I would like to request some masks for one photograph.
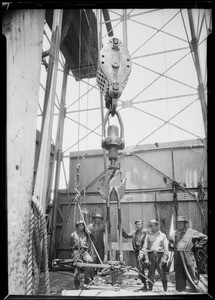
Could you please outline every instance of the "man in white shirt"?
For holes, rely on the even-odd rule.
[[[141,257],[145,254],[145,262],[149,267],[149,272],[148,276],[149,280],[149,290],[152,291],[153,287],[154,278],[156,270],[157,270],[160,276],[162,283],[164,291],[167,291],[167,284],[166,271],[167,261],[169,256],[168,245],[168,241],[166,235],[159,230],[158,225],[158,221],[154,219],[152,220],[151,220],[149,224],[150,228],[150,233],[147,234],[144,244],[140,252],[139,256]]]

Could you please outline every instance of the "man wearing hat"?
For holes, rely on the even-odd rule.
[[[139,219],[135,221],[136,228],[137,229],[129,233],[126,233],[123,228],[122,231],[122,236],[125,238],[132,238],[132,244],[135,254],[136,261],[138,270],[145,276],[138,275],[140,276],[137,277],[139,277],[144,285],[143,289],[146,290],[148,290],[146,283],[145,271],[144,270],[143,265],[144,261],[144,257],[143,255],[140,259],[139,255],[139,251],[142,247],[144,243],[147,233],[149,232],[148,229],[143,228],[143,224],[142,220],[139,220]]]
[[[164,291],[167,291],[167,284],[166,271],[167,261],[169,256],[168,245],[168,241],[166,235],[159,230],[158,225],[158,221],[154,219],[149,222],[150,230],[149,234],[147,234],[144,244],[141,250],[140,251],[140,256],[144,255],[145,253],[145,262],[149,267],[148,280],[149,278],[149,290],[152,291],[153,287],[154,278],[156,270],[157,270],[160,276],[162,283]]]
[[[177,221],[177,228],[169,238],[169,249],[174,251],[174,265],[176,285],[176,291],[182,292],[186,290],[186,280],[187,280],[193,292],[199,292],[198,283],[198,273],[196,261],[195,256],[193,251],[197,249],[202,249],[205,245],[207,241],[207,236],[195,230],[188,227],[188,220],[183,216],[178,216]]]
[[[89,237],[87,233],[86,234],[85,223],[81,220],[76,222],[76,229],[71,235],[71,247],[73,252],[71,257],[75,260],[73,261],[78,261],[80,260],[87,263],[92,263],[93,261],[91,256],[90,247]],[[85,282],[87,285],[90,281],[90,276],[92,280],[92,269],[90,268],[85,268]],[[75,280],[75,284],[78,279],[79,273],[79,269],[77,268],[76,267],[74,274]]]
[[[104,238],[105,226],[103,223],[103,218],[100,213],[95,213],[92,218],[93,219],[93,223],[90,223],[87,228],[90,234],[95,247],[102,261],[104,260]],[[100,263],[98,257],[93,249],[92,250],[94,263]]]

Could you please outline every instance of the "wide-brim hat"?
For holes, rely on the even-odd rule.
[[[151,226],[153,224],[157,224],[158,226],[158,221],[156,219],[152,219],[151,221],[150,219],[149,226]]]
[[[94,219],[95,218],[99,218],[103,219],[103,218],[100,213],[95,213],[92,218]]]
[[[183,216],[178,216],[176,222],[187,222],[188,224],[188,220]]]
[[[143,223],[143,221],[139,219],[138,218],[135,222],[135,225],[138,221],[139,222]]]
[[[78,220],[80,221],[77,221],[75,226],[78,227],[78,225],[83,224],[85,228],[85,224],[83,220]]]

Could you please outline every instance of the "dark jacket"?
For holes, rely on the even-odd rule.
[[[125,238],[132,238],[132,244],[133,248],[135,251],[139,251],[143,246],[145,239],[146,235],[149,233],[148,229],[143,228],[139,231],[140,230],[135,230],[129,233],[126,233],[123,229],[122,232],[122,236]]]

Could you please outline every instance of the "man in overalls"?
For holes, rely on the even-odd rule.
[[[71,235],[71,247],[73,252],[72,253],[72,258],[76,261],[82,261],[88,263],[92,263],[93,261],[91,254],[90,248],[89,237],[86,231],[84,222],[81,220],[76,223],[76,229]],[[88,284],[92,278],[92,268],[86,267],[85,270],[85,278],[84,283]],[[79,273],[80,273],[78,268],[75,268],[74,277],[74,284],[78,287],[80,283],[79,282]]]
[[[158,221],[154,219],[152,220],[151,220],[149,224],[150,228],[150,232],[146,237],[144,244],[141,250],[140,249],[140,254],[144,255],[145,253],[145,262],[149,267],[148,280],[149,278],[149,289],[151,292],[153,288],[154,278],[156,270],[157,270],[160,276],[162,283],[164,291],[167,291],[167,284],[166,271],[167,261],[169,256],[168,245],[168,241],[166,235],[159,230],[158,225]]]
[[[93,223],[90,223],[87,227],[90,234],[95,247],[102,261],[104,260],[104,238],[105,226],[103,222],[103,218],[100,213],[97,213],[93,215],[92,220],[93,218]],[[92,250],[94,263],[100,263],[98,257],[93,249]]]
[[[178,216],[177,221],[177,228],[169,238],[169,249],[174,251],[174,265],[176,285],[176,291],[182,292],[186,290],[186,280],[188,281],[192,291],[195,292],[199,292],[198,283],[198,273],[196,261],[195,256],[193,251],[198,248],[198,249],[203,248],[207,241],[207,236],[197,231],[187,227],[188,221],[184,216]]]
[[[123,228],[122,232],[122,236],[125,238],[132,238],[132,244],[135,254],[136,261],[138,270],[145,276],[138,275],[144,285],[143,289],[146,290],[148,290],[146,283],[146,280],[144,268],[143,266],[144,262],[144,255],[139,256],[139,251],[143,246],[145,239],[146,236],[149,231],[145,228],[143,228],[143,224],[142,220],[136,220],[135,223],[136,227],[136,230],[132,231],[133,232],[127,233],[125,232]]]

